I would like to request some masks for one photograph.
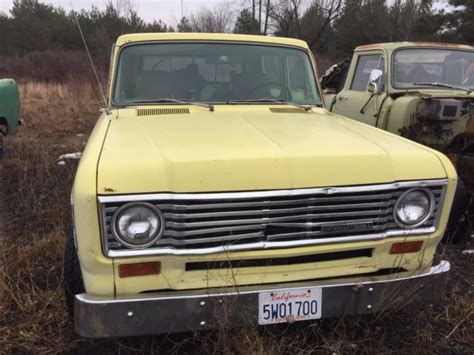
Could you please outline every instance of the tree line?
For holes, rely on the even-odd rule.
[[[230,32],[248,34],[274,35],[297,38],[307,41],[312,50],[336,57],[349,54],[356,45],[380,42],[407,40],[453,42],[474,45],[474,0],[468,0],[279,0],[242,0],[239,6],[230,8],[228,4],[218,5],[211,9],[203,8],[187,17],[182,17],[176,27],[169,26],[158,19],[150,24],[138,16],[131,1],[109,2],[104,10],[93,7],[89,10],[68,13],[64,9],[34,0],[15,0],[9,13],[0,13],[0,56],[21,55],[36,51],[53,50],[80,50],[84,47],[75,22],[79,22],[94,54],[100,56],[110,52],[111,45],[120,34],[134,32]]]

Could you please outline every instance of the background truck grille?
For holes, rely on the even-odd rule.
[[[121,196],[117,198],[113,196],[100,197],[105,251],[109,256],[120,256],[126,251],[141,254],[197,254],[231,250],[251,249],[354,241],[375,239],[393,235],[400,235],[430,233],[435,230],[447,181],[426,182],[422,185],[414,183],[402,183],[359,187],[289,190],[257,192],[197,194],[164,194]],[[120,244],[111,231],[110,224],[114,213],[120,206],[133,201],[144,201],[154,204],[163,212],[166,227],[163,235],[154,245],[144,250],[131,250]],[[398,197],[406,191],[417,186],[429,188],[435,196],[436,204],[434,213],[425,223],[414,230],[401,229],[394,221],[393,210]]]

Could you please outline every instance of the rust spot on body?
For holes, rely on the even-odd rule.
[[[376,44],[372,44],[364,45],[356,47],[355,51],[356,50],[360,50],[371,49],[380,48],[381,46],[382,45],[378,43]]]
[[[446,43],[428,42],[413,42],[414,45],[420,46],[433,47],[452,48],[461,48],[462,46],[463,45]]]
[[[115,192],[116,190],[112,188],[104,187],[104,192]]]

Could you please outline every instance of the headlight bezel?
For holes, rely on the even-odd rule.
[[[130,249],[145,249],[155,244],[162,236],[164,232],[165,226],[165,219],[163,213],[157,207],[150,203],[146,202],[129,202],[119,207],[114,213],[110,222],[110,226],[112,234],[117,241],[124,246]],[[128,209],[137,207],[141,207],[146,208],[150,210],[156,214],[159,224],[159,226],[151,239],[146,243],[138,245],[127,242],[118,229],[117,224],[120,216]]]
[[[433,193],[430,189],[422,187],[414,187],[404,192],[397,200],[394,206],[393,213],[393,217],[395,222],[400,228],[407,229],[415,229],[423,225],[434,213],[436,206],[436,201],[435,197]],[[417,222],[412,224],[408,224],[401,221],[398,215],[397,211],[400,204],[406,196],[414,192],[417,192],[420,191],[426,194],[429,200],[429,207],[427,212],[425,216]]]

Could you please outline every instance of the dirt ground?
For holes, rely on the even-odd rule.
[[[69,196],[77,163],[74,159],[57,160],[61,154],[81,152],[98,114],[99,102],[97,93],[90,84],[72,82],[60,85],[37,83],[21,84],[22,114],[26,124],[6,140],[6,157],[0,164],[1,211],[3,224],[0,233],[2,256],[0,272],[3,280],[3,290],[0,305],[0,353],[56,353],[60,352],[139,353],[286,353],[419,353],[467,354],[474,352],[474,317],[473,282],[474,255],[462,252],[474,248],[472,237],[457,246],[440,246],[438,253],[453,264],[445,297],[434,304],[416,305],[403,309],[374,316],[324,320],[316,322],[255,328],[243,328],[186,334],[117,339],[95,340],[83,339],[76,335],[66,312],[62,289],[63,246],[70,218]]]

